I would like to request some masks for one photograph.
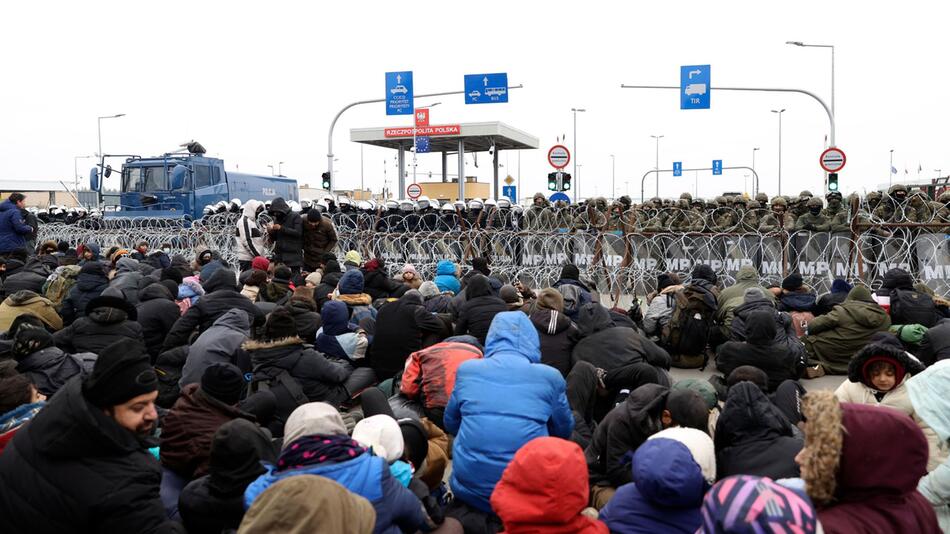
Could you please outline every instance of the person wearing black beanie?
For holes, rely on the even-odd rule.
[[[107,346],[102,350],[91,374],[84,379],[72,378],[57,392],[4,449],[0,464],[0,532],[182,532],[180,525],[168,519],[160,497],[161,470],[148,449],[156,444],[150,436],[158,418],[154,402],[157,397],[157,378],[141,342],[123,340]]]
[[[562,280],[580,280],[580,275],[579,270],[577,266],[572,264],[568,264],[563,267],[559,278]]]
[[[797,273],[792,273],[785,278],[782,282],[782,289],[793,292],[798,290],[802,288],[804,282],[801,274]]]
[[[705,264],[698,264],[692,269],[691,277],[693,281],[700,279],[707,281],[709,284],[714,285],[717,283],[718,279],[717,275],[709,265]]]
[[[207,367],[202,376],[200,384],[203,391],[212,397],[228,405],[236,405],[240,399],[244,390],[245,380],[239,368],[231,363],[214,363]]]
[[[178,285],[182,284],[183,278],[180,269],[173,267],[168,267],[161,270],[160,281],[169,280],[174,282]]]
[[[291,312],[284,307],[277,307],[267,318],[264,328],[264,340],[273,341],[297,336],[297,330]]]
[[[475,257],[471,262],[472,268],[485,276],[490,276],[491,272],[488,259],[484,257]]]

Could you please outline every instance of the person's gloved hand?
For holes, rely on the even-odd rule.
[[[897,335],[900,340],[906,343],[915,344],[919,344],[922,340],[928,329],[922,325],[918,324],[910,324],[908,325],[892,325],[889,329],[891,333]]]

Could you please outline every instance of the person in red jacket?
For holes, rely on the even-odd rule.
[[[401,393],[411,399],[417,399],[422,404],[425,416],[444,430],[443,417],[445,408],[453,391],[458,367],[467,360],[482,358],[482,350],[473,336],[458,336],[447,339],[443,342],[411,354],[401,380]]]
[[[805,446],[796,457],[807,492],[818,507],[818,518],[826,534],[865,532],[938,534],[940,530],[933,507],[916,489],[919,481],[927,472],[928,446],[922,431],[910,417],[891,408],[839,402],[831,391],[815,391],[807,394],[802,401],[802,410],[805,421]]]
[[[491,496],[491,507],[501,519],[506,533],[511,534],[544,532],[549,533],[608,534],[608,528],[604,523],[581,514],[582,510],[587,506],[589,495],[588,475],[583,453],[578,445],[573,442],[553,437],[539,437],[530,441],[519,450],[505,470]]]

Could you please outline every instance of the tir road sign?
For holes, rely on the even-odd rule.
[[[681,109],[710,109],[710,65],[694,65],[692,66],[681,66]]]
[[[571,157],[569,150],[564,145],[555,145],[548,151],[548,160],[552,167],[558,169],[562,169],[567,166],[570,161]]]
[[[846,157],[844,152],[840,149],[836,147],[831,147],[822,152],[820,159],[820,165],[822,169],[829,173],[836,173],[844,167],[846,162]]]

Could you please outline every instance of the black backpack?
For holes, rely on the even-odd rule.
[[[890,313],[893,324],[919,324],[928,328],[935,326],[939,318],[932,298],[925,293],[912,290],[895,289],[890,292]]]
[[[671,352],[679,356],[703,356],[708,342],[709,336],[717,306],[710,306],[705,297],[709,293],[705,289],[695,285],[690,285],[682,289],[677,290],[674,294],[674,304],[670,320],[663,329],[661,339],[664,345],[669,348]]]

